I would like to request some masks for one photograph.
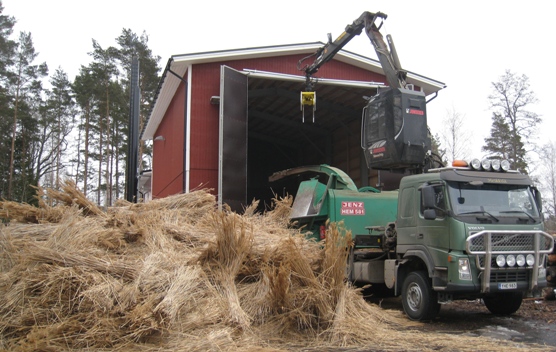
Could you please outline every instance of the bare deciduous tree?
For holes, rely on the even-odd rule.
[[[541,121],[539,115],[527,109],[538,102],[534,92],[530,89],[529,78],[525,75],[519,76],[507,69],[505,74],[499,78],[499,81],[492,83],[493,89],[493,94],[489,96],[490,105],[493,110],[503,116],[506,122],[510,127],[511,131],[521,136],[522,138],[527,139],[535,132],[535,128]]]
[[[449,162],[458,159],[464,159],[468,158],[469,149],[469,145],[471,138],[471,131],[466,128],[465,121],[465,115],[460,113],[453,106],[452,109],[446,111],[446,115],[443,121],[444,128],[441,135],[443,144],[446,150],[446,156]]]
[[[541,166],[540,184],[542,187],[545,218],[545,222],[547,230],[552,231],[556,231],[556,142],[551,141],[542,147],[542,153],[544,157]]]
[[[526,75],[519,76],[507,69],[505,73],[497,82],[492,82],[493,93],[489,96],[490,106],[493,112],[493,123],[490,136],[485,140],[486,144],[483,149],[492,158],[508,157],[515,167],[524,171],[528,169],[527,153],[535,148],[531,138],[536,131],[536,126],[540,125],[541,119],[539,115],[529,110],[531,106],[538,101],[534,93],[530,88],[529,79]],[[501,149],[501,142],[508,146]]]

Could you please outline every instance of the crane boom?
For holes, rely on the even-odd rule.
[[[390,87],[395,88],[406,88],[406,72],[401,67],[399,59],[396,52],[392,37],[388,34],[386,37],[388,45],[384,42],[384,38],[380,32],[382,22],[377,26],[377,19],[385,20],[388,16],[381,12],[373,13],[365,11],[352,23],[347,25],[343,33],[338,36],[333,42],[329,34],[329,42],[308,57],[315,56],[314,62],[301,68],[302,62],[309,57],[301,59],[298,63],[298,69],[304,71],[306,76],[306,91],[313,91],[313,86],[311,79],[312,75],[319,71],[321,66],[331,60],[343,47],[364,30],[369,38],[376,52]]]

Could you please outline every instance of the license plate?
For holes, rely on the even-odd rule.
[[[498,283],[498,289],[502,290],[511,289],[517,289],[517,283],[515,282],[512,282],[508,283]]]

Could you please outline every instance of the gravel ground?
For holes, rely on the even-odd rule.
[[[473,336],[483,336],[501,340],[529,343],[534,343],[549,346],[554,346],[556,351],[556,299],[525,299],[517,312],[509,316],[497,316],[490,313],[481,300],[467,301],[458,301],[443,305],[437,318],[431,322],[425,323],[417,329],[426,332],[438,332],[450,334],[459,334]],[[385,309],[391,309],[402,310],[401,299],[397,298],[378,298],[369,300],[379,305]]]

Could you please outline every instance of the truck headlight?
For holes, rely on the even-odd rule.
[[[533,266],[535,263],[535,258],[533,254],[528,254],[526,258],[526,262],[528,266]]]
[[[470,269],[469,260],[466,258],[460,258],[459,260],[458,258],[458,263],[459,279],[462,280],[472,280]]]
[[[516,259],[514,255],[511,254],[506,257],[506,262],[509,267],[511,267],[515,266],[516,262]]]
[[[498,255],[496,258],[496,263],[498,266],[499,267],[504,267],[506,263],[506,259],[505,256],[501,255]]]
[[[474,159],[470,162],[470,166],[475,170],[480,170],[481,166],[481,161],[478,159]]]
[[[516,256],[516,262],[519,267],[523,267],[525,264],[526,263],[525,256],[521,254],[520,254]]]

